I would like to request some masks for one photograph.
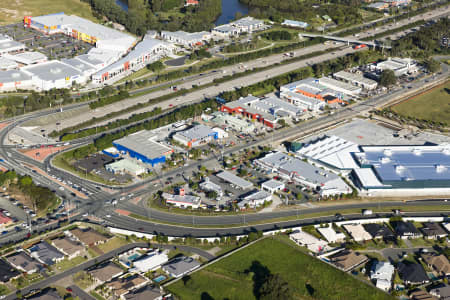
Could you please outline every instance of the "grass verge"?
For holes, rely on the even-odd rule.
[[[146,217],[132,212],[128,217],[154,223],[173,225],[177,226],[184,225],[195,228],[226,228],[239,227],[272,223],[274,224],[296,220],[302,220],[320,217],[333,216],[337,213],[346,214],[356,214],[361,213],[361,209],[346,209],[340,210],[331,208],[327,211],[318,213],[304,213],[299,209],[299,215],[271,219],[267,219],[263,221],[233,224],[221,225],[205,225],[187,224],[171,222],[164,222]],[[444,213],[450,213],[450,205],[416,206],[409,206],[405,207],[393,206],[378,208],[375,202],[372,207],[368,207],[365,209],[370,209],[375,213],[389,213],[396,209],[400,209],[404,212],[421,212],[434,211]]]
[[[447,81],[446,83],[419,95],[415,96],[392,107],[392,110],[401,115],[409,118],[418,119],[431,120],[435,122],[440,122],[445,124],[449,123],[450,115],[450,81]]]

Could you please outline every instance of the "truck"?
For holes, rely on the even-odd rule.
[[[354,51],[355,50],[367,47],[367,45],[365,44],[359,44],[361,45],[357,45],[353,46]]]
[[[374,214],[373,213],[373,211],[368,209],[365,209],[362,211],[362,215],[366,216]]]

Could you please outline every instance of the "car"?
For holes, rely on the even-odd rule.
[[[341,215],[343,214],[337,213],[336,212],[335,217],[338,221],[340,221],[344,220],[344,217]]]
[[[67,286],[66,291],[71,292],[73,291],[72,288],[68,287]]]
[[[108,214],[104,217],[109,218],[111,218],[111,216],[112,215]]]

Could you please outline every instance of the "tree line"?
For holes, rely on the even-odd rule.
[[[49,189],[45,187],[39,186],[35,184],[30,176],[22,176],[18,174],[13,170],[8,171],[0,173],[0,185],[3,186],[7,185],[9,189],[16,189],[22,193],[26,197],[30,200],[38,211],[44,210],[56,203],[57,199],[56,195]]]
[[[206,30],[212,28],[214,22],[221,13],[221,0],[205,0],[199,1],[199,5],[186,7],[183,6],[184,0],[151,0],[147,1],[137,0],[128,0],[128,11],[126,11],[116,4],[114,0],[81,0],[90,4],[97,18],[101,19],[104,16],[114,22],[124,25],[129,32],[138,35],[144,35],[149,29],[158,30],[166,30],[170,31],[183,30],[192,32]]]
[[[316,1],[310,0],[301,1],[295,0],[276,1],[268,0],[239,0],[250,7],[250,15],[260,18],[267,18],[276,22],[281,22],[285,19],[295,19],[310,23],[319,16],[328,15],[337,25],[350,24],[356,24],[362,22],[362,17],[359,11],[360,3],[355,0],[335,1],[329,1],[329,3],[317,3]]]

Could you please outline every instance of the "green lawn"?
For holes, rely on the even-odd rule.
[[[450,114],[450,81],[447,81],[446,83],[430,91],[412,98],[392,107],[392,110],[401,115],[423,119],[447,123],[449,126]]]
[[[64,12],[69,15],[72,14],[95,21],[96,20],[93,16],[89,4],[81,2],[80,0],[12,0],[10,1],[0,1],[0,24],[6,24],[19,22],[23,20],[23,17],[28,15],[37,16],[60,12]]]
[[[86,261],[86,260],[83,256],[79,256],[69,260],[70,259],[65,259],[59,262],[52,267],[55,271],[57,271],[61,272],[67,270],[76,266]]]
[[[330,300],[337,299],[368,300],[395,299],[388,295],[368,285],[361,282],[353,277],[301,252],[300,248],[284,236],[272,239],[267,238],[199,271],[192,274],[190,279],[185,283],[181,280],[167,287],[168,290],[178,297],[184,300],[191,299],[256,299],[254,293],[255,284],[262,275],[279,273],[283,279],[288,282],[290,288],[293,292],[296,299],[319,299]]]
[[[118,237],[114,237],[102,245],[101,243],[98,247],[100,249],[105,253],[109,252],[115,249],[127,244],[128,243],[125,239]]]
[[[9,294],[11,292],[9,288],[5,285],[4,284],[0,284],[0,296]]]

